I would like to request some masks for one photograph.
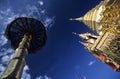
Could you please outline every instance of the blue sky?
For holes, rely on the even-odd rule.
[[[1,72],[5,69],[6,65],[12,54],[13,50],[11,50],[8,42],[3,36],[4,29],[6,28],[6,25],[16,17],[23,16],[31,16],[43,22],[47,29],[48,38],[46,44],[42,50],[38,51],[38,53],[34,54],[28,55],[26,59],[27,63],[26,67],[25,67],[23,75],[23,79],[50,79],[48,78],[55,79],[105,79],[119,79],[119,73],[114,71],[109,67],[105,64],[99,61],[86,50],[83,45],[82,45],[77,41],[82,41],[82,39],[72,34],[72,32],[83,33],[88,32],[92,32],[89,28],[82,23],[81,22],[71,21],[67,20],[70,18],[74,18],[82,16],[88,11],[97,5],[101,0],[33,0],[10,0],[3,0],[5,1],[0,1],[0,19],[1,23],[0,32],[0,45],[1,43],[0,50],[0,72]]]

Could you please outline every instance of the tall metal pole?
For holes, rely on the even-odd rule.
[[[26,55],[28,54],[28,50],[30,42],[32,38],[32,35],[26,34],[25,34],[22,40],[19,44],[19,46],[15,51],[15,53],[10,61],[9,60],[8,66],[3,74],[0,79],[20,79],[21,77],[22,72],[26,62],[25,59]]]

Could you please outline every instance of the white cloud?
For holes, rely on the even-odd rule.
[[[0,18],[3,19],[3,18],[0,14]]]
[[[6,44],[7,44],[7,39],[3,36],[5,35],[1,35],[0,38],[0,47]]]
[[[13,9],[8,8],[5,10],[0,10],[0,16],[1,16],[0,20],[1,24],[0,23],[1,29],[0,28],[1,32],[3,30],[6,28],[7,24],[11,22],[11,21],[19,16],[20,15],[15,13],[11,10]]]
[[[10,48],[3,48],[1,49],[0,50],[0,58],[1,58],[8,55],[11,59],[12,54],[14,51]]]
[[[42,10],[41,13],[44,14],[45,12],[45,10]]]
[[[40,76],[35,79],[52,79],[46,75],[43,76]]]
[[[54,23],[55,19],[55,17],[50,17],[46,16],[45,12],[46,12],[44,8],[43,10],[38,8],[39,7],[33,6],[28,5],[27,8],[28,13],[29,12],[28,16],[31,16],[42,21],[44,25],[47,29],[52,27]],[[37,16],[36,17],[36,15],[37,15]]]
[[[83,74],[82,79],[86,79],[88,78],[84,75]],[[77,75],[77,79],[80,79],[79,75],[78,77]]]
[[[91,66],[95,63],[95,59],[94,61],[91,61],[87,64],[90,66]]]
[[[38,1],[38,2],[41,6],[45,4],[44,3],[43,1]]]
[[[55,17],[49,18],[48,16],[44,21],[44,23],[45,27],[50,28],[53,26]]]
[[[4,63],[8,62],[8,61],[10,58],[11,57],[7,55],[5,57],[4,55],[1,59],[3,64]]]
[[[7,24],[9,23],[16,18],[22,16],[27,16],[35,18],[41,21],[42,21],[42,22],[45,26],[47,28],[51,28],[49,27],[53,26],[55,18],[56,17],[50,17],[46,15],[46,10],[44,9],[42,9],[35,5],[26,5],[25,9],[26,7],[25,11],[27,12],[23,13],[25,12],[22,13],[18,12],[19,13],[15,13],[11,8],[9,8],[6,10],[0,10],[0,21],[2,24],[3,25],[0,24],[2,27],[2,29],[1,30],[6,28]],[[44,3],[40,2],[38,2],[42,4]],[[21,11],[22,12],[22,10],[18,10]],[[39,3],[38,5],[40,5]]]
[[[80,79],[78,76],[77,79]]]
[[[2,75],[2,74],[6,68],[8,62],[12,54],[13,53],[8,50],[10,49],[5,48],[4,49],[0,49],[0,75]],[[1,51],[2,51],[2,52],[1,53]]]
[[[83,79],[87,79],[88,78],[84,75],[83,74]]]
[[[31,75],[28,73],[29,69],[28,65],[26,65],[23,70],[22,78],[20,79],[31,79]]]
[[[4,70],[5,70],[5,66],[2,65],[4,64],[0,64],[0,74],[1,76]]]

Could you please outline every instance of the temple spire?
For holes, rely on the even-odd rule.
[[[87,35],[87,33],[83,34],[79,34],[79,35],[82,39],[87,40],[89,39]]]
[[[78,17],[80,18],[72,18],[68,19],[73,21],[74,20],[82,22],[84,21],[84,18],[82,17]]]
[[[81,43],[87,50],[101,61],[105,63],[111,67],[115,70],[120,72],[120,48],[119,50],[120,46],[120,38],[119,40],[120,36],[120,0],[102,0],[96,7],[88,11],[84,16],[84,17],[77,18],[71,19],[69,20],[74,20],[81,21],[90,28],[90,29],[94,31],[94,34],[88,33],[78,34],[73,32],[73,34],[78,36],[82,38],[83,39],[82,41],[84,42],[79,41],[79,43]],[[84,28],[80,28],[81,31]]]
[[[78,42],[80,43],[86,47],[88,47],[89,43],[85,43],[80,41]]]
[[[87,47],[87,50],[91,51],[91,48],[92,44],[88,43],[81,42],[79,41],[81,44],[85,46],[86,49]]]

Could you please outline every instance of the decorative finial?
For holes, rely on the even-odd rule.
[[[69,20],[75,21],[73,20],[79,21],[83,21],[83,17],[79,17],[81,18],[70,18]]]
[[[83,17],[79,17],[79,18],[74,19],[78,21],[83,21],[84,20]]]
[[[69,20],[73,21],[75,19],[71,18]]]
[[[78,42],[80,43],[86,47],[88,47],[89,43],[85,43],[80,41]]]
[[[84,34],[79,34],[79,38],[80,36],[81,38],[86,40],[89,39],[86,33]]]
[[[79,36],[79,34],[78,33],[72,32],[73,34]]]
[[[79,41],[80,44],[84,45],[84,42]]]

